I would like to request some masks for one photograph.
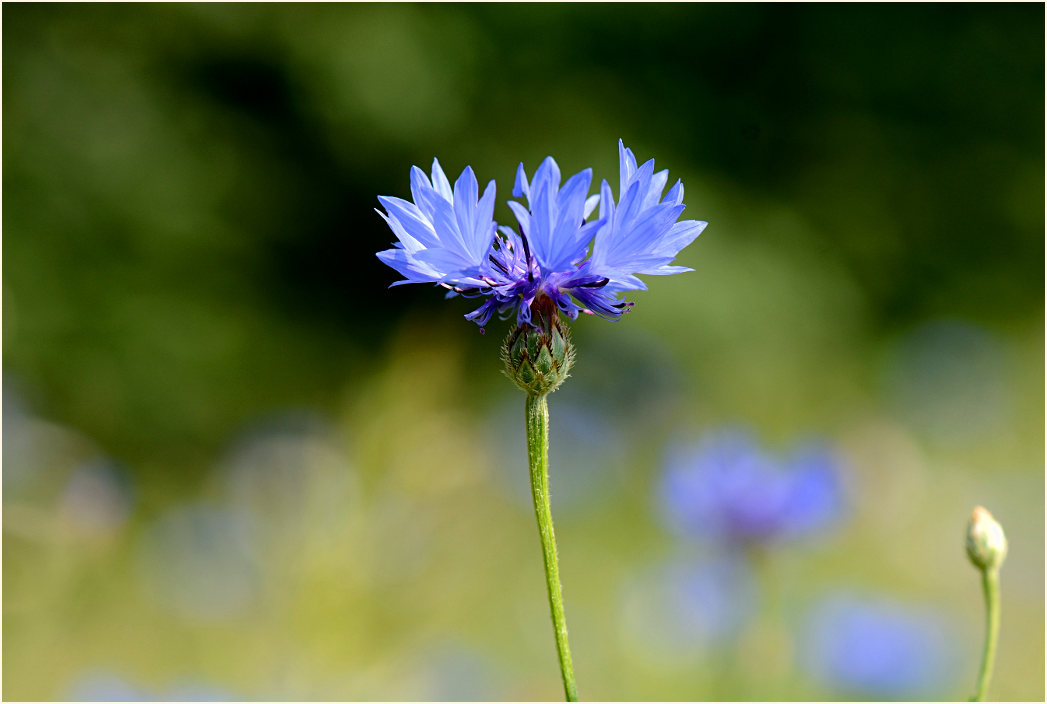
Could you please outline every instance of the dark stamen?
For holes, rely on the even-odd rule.
[[[509,274],[508,270],[505,265],[496,259],[492,253],[489,258],[490,262],[502,272],[507,275]]]
[[[464,296],[468,298],[473,298],[482,295],[486,295],[490,292],[483,287],[475,287],[463,288],[458,286],[454,286],[440,282],[438,285],[456,293]]]
[[[533,282],[533,274],[531,264],[531,257],[528,240],[521,226],[520,230],[521,230],[520,234],[524,249],[527,261],[528,277],[528,282]]]

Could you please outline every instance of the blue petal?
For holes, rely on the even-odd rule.
[[[548,179],[540,180],[536,174],[532,184],[532,199],[530,203],[530,227],[526,234],[532,253],[544,270],[548,270],[550,266],[553,244],[553,226],[555,192]]]
[[[399,242],[393,244],[396,246],[413,252],[424,248],[424,245],[417,239],[411,236],[396,218],[392,216],[375,209],[375,212],[379,214],[398,238]]]
[[[437,282],[440,278],[440,272],[433,270],[430,266],[418,261],[402,249],[391,249],[377,253],[378,258],[404,276],[406,280],[396,282],[391,285],[407,283]]]
[[[662,266],[655,268],[646,270],[642,272],[646,275],[669,275],[694,271],[694,268],[679,266]]]
[[[432,220],[433,226],[440,238],[443,247],[452,250],[462,256],[472,258],[471,253],[459,228],[454,206],[441,198],[437,197],[431,204],[433,209]],[[461,208],[468,208],[464,204]],[[435,190],[430,192],[435,194]]]
[[[477,259],[474,246],[476,223],[476,204],[478,200],[478,184],[475,176],[471,168],[467,166],[456,182],[454,188],[453,208],[457,224],[465,249]]]
[[[441,246],[441,242],[430,221],[426,219],[415,205],[399,198],[379,196],[380,203],[385,207],[390,218],[394,219],[408,234],[424,246]]]
[[[682,203],[684,192],[682,181],[678,180],[666,195],[662,202],[665,203],[678,204]]]
[[[631,150],[625,147],[623,141],[619,138],[620,176],[620,188],[619,193],[626,192],[628,185],[631,181],[636,171],[636,160]]]
[[[687,268],[669,266],[680,250],[694,240],[705,226],[705,222],[695,221],[676,222],[684,209],[682,184],[678,181],[663,199],[662,193],[668,181],[668,171],[654,172],[654,160],[649,160],[637,168],[634,154],[619,141],[621,198],[615,205],[612,201],[612,195],[606,181],[601,184],[600,212],[605,221],[596,235],[587,268],[590,273],[602,276],[625,289],[639,288],[642,283],[635,274],[650,274],[665,275],[685,272]]]
[[[694,241],[704,230],[708,223],[704,221],[688,220],[675,223],[659,245],[659,252],[674,255]]]
[[[467,286],[482,286],[483,282],[479,277],[479,267],[475,264],[449,249],[426,249],[414,254],[414,260],[424,266],[429,266],[434,270],[441,272],[438,281]]]
[[[521,229],[522,234],[529,239],[531,230],[530,225],[530,212],[521,204],[514,201],[508,201],[508,205],[516,217]]]
[[[610,221],[615,211],[615,205],[612,192],[609,185],[606,180],[601,181],[599,208],[599,217],[605,221]]]
[[[616,210],[616,214],[618,222],[631,222],[636,218],[642,206],[642,195],[640,192],[640,183],[634,180],[624,194],[618,204]]]
[[[471,240],[471,250],[475,257],[482,261],[490,250],[495,236],[497,225],[493,219],[493,214],[496,197],[496,189],[495,180],[490,180],[483,194],[476,206],[475,222]]]
[[[617,244],[618,250],[617,258],[622,261],[639,258],[659,252],[662,240],[667,236],[685,206],[656,205],[641,212],[634,222],[622,224],[627,227]]]
[[[490,182],[482,198],[478,199],[478,184],[471,167],[466,167],[452,190],[438,160],[433,161],[433,184],[417,166],[411,169],[411,188],[415,203],[398,198],[380,196],[379,201],[386,209],[386,214],[381,214],[399,241],[393,249],[379,253],[379,259],[403,274],[407,282],[433,281],[470,288],[487,287],[485,275],[497,225],[492,219],[495,197],[494,181]]]
[[[586,229],[582,227],[585,206],[592,175],[592,169],[586,169],[570,178],[557,195],[556,206],[557,213],[547,260],[543,265],[551,271],[562,271],[583,257],[593,228]]]
[[[518,166],[515,183],[512,193],[514,197],[519,198],[526,196],[530,202],[530,187],[525,172],[523,163],[521,162]]]
[[[416,166],[412,166],[410,177],[412,197],[415,204],[427,218],[432,219],[432,204],[436,200],[444,200],[432,187],[428,178],[423,171]]]
[[[585,203],[585,208],[583,213],[583,217],[588,220],[594,210],[600,202],[601,198],[599,194],[595,194],[587,199]]]
[[[664,170],[653,174],[647,187],[647,194],[644,203],[645,207],[650,207],[660,202],[662,193],[668,180],[668,171]],[[653,159],[651,162],[653,168]]]
[[[531,185],[532,195],[534,190],[544,187],[549,188],[555,192],[559,187],[561,176],[559,168],[555,160],[551,156],[547,156],[539,166],[532,181]]]
[[[616,292],[608,289],[607,287],[597,288],[578,287],[571,290],[572,295],[584,306],[585,312],[597,315],[607,320],[616,321],[627,311],[630,304],[624,303],[616,296]]]
[[[638,168],[630,182],[630,185],[634,183],[639,185],[639,192],[638,197],[641,207],[647,207],[651,204],[649,194],[654,175],[654,160],[650,159]],[[661,191],[659,191],[654,201],[655,203],[660,199]]]
[[[445,199],[449,201],[452,200],[452,191],[448,180],[441,166],[436,158],[434,157],[432,169],[432,184],[434,189]]]

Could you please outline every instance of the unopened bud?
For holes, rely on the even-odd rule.
[[[978,506],[973,511],[968,523],[966,538],[966,550],[969,558],[974,565],[982,570],[996,570],[1002,564],[1007,552],[1007,541],[1001,526],[984,507]]]
[[[552,309],[534,317],[537,326],[528,324],[519,326],[510,332],[502,347],[502,355],[506,375],[519,387],[531,395],[540,396],[552,392],[567,378],[569,370],[574,360],[574,349],[570,339],[569,329],[556,311]]]

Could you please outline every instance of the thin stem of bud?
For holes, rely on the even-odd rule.
[[[982,582],[986,608],[986,633],[983,657],[975,694],[971,697],[971,701],[985,701],[994,665],[997,644],[999,624],[999,603],[998,568],[987,568],[982,570]]]
[[[532,493],[537,523],[541,540],[548,593],[561,672],[564,684],[566,700],[571,702],[578,701],[578,697],[569,647],[561,586],[559,577],[557,552],[554,534],[549,495],[548,464],[548,408],[545,394],[537,395],[528,394],[526,402],[526,428],[529,465]]]

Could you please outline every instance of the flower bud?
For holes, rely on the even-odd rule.
[[[574,350],[567,325],[562,320],[554,307],[535,317],[537,325],[523,324],[511,331],[502,346],[502,357],[506,374],[516,385],[529,394],[539,396],[552,392],[567,378],[569,370],[574,360]]]
[[[984,507],[978,506],[973,511],[968,523],[966,538],[966,550],[969,558],[974,565],[982,570],[996,570],[1002,564],[1007,552],[1007,541],[1001,526]]]

